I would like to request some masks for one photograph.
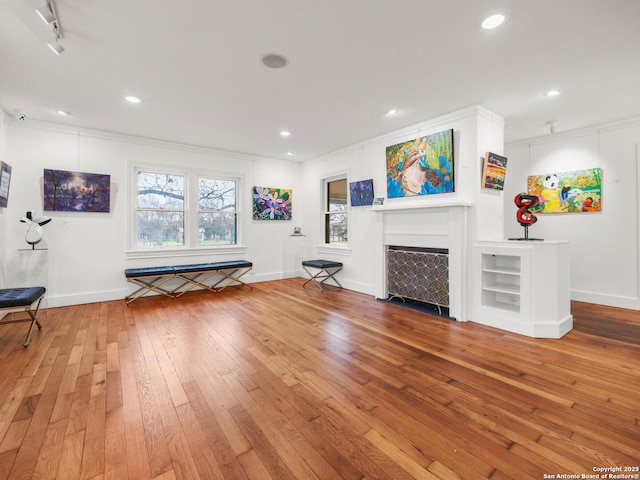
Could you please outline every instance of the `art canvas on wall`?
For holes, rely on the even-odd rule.
[[[110,209],[110,175],[49,169],[44,169],[44,210],[49,211],[92,212],[108,213]]]
[[[291,220],[292,216],[292,190],[288,189],[256,187],[253,190],[253,220]]]
[[[8,203],[8,199],[10,186],[11,174],[12,169],[11,166],[4,162],[0,162],[0,207],[7,207]]]
[[[391,146],[386,148],[387,182],[387,197],[392,198],[447,193],[454,191],[454,166],[453,129],[448,130]]]
[[[602,168],[591,168],[589,169],[542,175],[528,176],[528,194],[541,197],[541,205],[536,213],[596,212],[602,210]]]
[[[486,152],[483,167],[483,180],[482,187],[484,188],[502,190],[504,189],[504,183],[506,175],[507,158],[490,152]]]
[[[351,206],[359,206],[372,205],[374,200],[373,179],[368,179],[349,183]]]

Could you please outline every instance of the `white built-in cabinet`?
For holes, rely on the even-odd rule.
[[[474,247],[473,271],[475,275],[472,320],[476,322],[513,332],[533,337],[548,338],[559,338],[572,329],[573,320],[570,311],[570,284],[569,243],[562,241],[505,241],[503,242],[478,242]]]

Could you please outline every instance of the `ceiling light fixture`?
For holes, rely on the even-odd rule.
[[[60,55],[65,49],[59,42],[63,37],[62,31],[59,20],[53,0],[45,0],[43,7],[35,10],[38,15],[46,24],[51,25],[52,30],[55,38],[55,42],[49,43],[47,45],[56,55]]]
[[[560,95],[560,92],[557,90],[551,90],[544,94],[548,97],[555,97]]]
[[[56,113],[62,116],[68,117],[66,116],[71,116],[71,113],[67,111],[61,110],[56,110]]]
[[[47,44],[50,49],[57,55],[59,55],[64,52],[65,48],[56,41],[55,43],[49,43]]]
[[[56,17],[49,8],[49,7],[50,6],[46,5],[44,7],[37,9],[36,8],[36,12],[43,21],[44,22],[49,25],[53,23],[56,19]]]
[[[386,112],[386,115],[391,116],[397,115],[399,112],[399,110],[397,109],[391,109]]]
[[[126,96],[125,99],[128,102],[133,104],[137,104],[141,102],[142,101],[141,98],[134,96]]]
[[[483,19],[481,23],[482,28],[486,30],[494,29],[500,26],[506,22],[509,17],[509,12],[506,10],[495,10],[486,15]]]
[[[291,133],[288,131],[281,131],[280,134],[281,136],[286,137],[290,136]]]
[[[268,54],[262,57],[262,63],[268,68],[275,69],[279,69],[285,67],[288,63],[286,58],[278,54]]]

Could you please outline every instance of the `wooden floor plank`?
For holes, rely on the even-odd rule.
[[[336,288],[304,288],[302,279],[296,278],[228,288],[221,293],[191,292],[177,299],[146,297],[127,306],[123,300],[43,310],[43,329],[35,333],[29,348],[23,348],[24,325],[5,326],[0,332],[0,479],[161,479],[279,480],[454,479],[531,480],[559,474],[583,476],[598,466],[638,466],[640,457],[640,312],[573,301],[574,329],[561,339],[534,339],[472,323],[457,322],[378,301],[369,296]]]

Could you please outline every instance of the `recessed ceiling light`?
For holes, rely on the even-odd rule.
[[[292,152],[287,152],[288,157],[289,156],[293,156],[295,154]]]
[[[288,131],[281,131],[280,134],[281,136],[286,137],[290,136],[291,133]]]
[[[482,28],[488,30],[494,29],[501,25],[505,23],[509,17],[509,12],[506,10],[497,10],[491,12],[485,16],[481,23]]]
[[[269,54],[262,57],[262,63],[267,67],[273,69],[279,69],[285,67],[288,63],[287,59],[281,55],[277,54]]]
[[[559,94],[561,93],[557,90],[551,90],[544,94],[548,97],[553,97],[561,95]]]
[[[56,110],[56,113],[62,116],[70,116],[71,114],[70,112],[62,110]]]
[[[391,116],[397,115],[399,112],[399,110],[397,109],[391,109],[386,112],[386,115]]]
[[[141,98],[134,96],[126,96],[125,99],[127,101],[130,103],[136,104],[141,102]]]

